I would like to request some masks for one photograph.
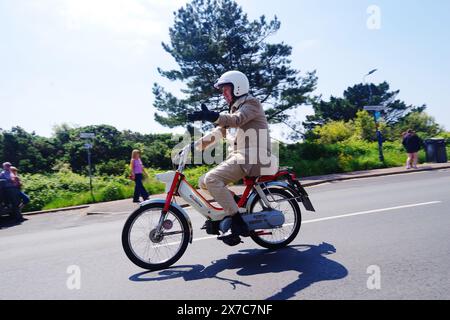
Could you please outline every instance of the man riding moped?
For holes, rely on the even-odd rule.
[[[188,120],[192,122],[197,121],[207,121],[215,124],[219,127],[211,134],[202,139],[200,146],[202,151],[212,144],[217,143],[220,138],[230,138],[230,131],[235,131],[231,138],[232,149],[226,160],[202,177],[199,182],[200,187],[209,191],[214,198],[223,208],[226,214],[232,216],[231,234],[218,238],[229,245],[235,245],[240,243],[240,236],[248,237],[250,233],[247,225],[242,217],[233,194],[226,186],[240,180],[245,177],[254,177],[262,175],[263,169],[271,170],[272,174],[277,171],[278,164],[271,155],[271,148],[268,122],[263,107],[259,100],[250,95],[250,88],[249,81],[246,75],[238,71],[229,71],[222,75],[217,81],[214,86],[222,92],[223,96],[230,108],[229,114],[221,114],[209,110],[203,105],[201,110],[188,115]],[[262,161],[261,154],[270,162]],[[265,171],[265,175],[271,174]]]
[[[302,218],[299,202],[303,203],[306,210],[315,211],[306,191],[302,186],[295,172],[288,168],[279,170],[278,161],[272,153],[267,119],[261,103],[249,94],[249,81],[245,75],[237,71],[230,71],[221,76],[214,86],[221,90],[230,108],[230,114],[221,114],[209,110],[203,105],[202,110],[188,115],[189,121],[208,121],[216,124],[217,128],[200,140],[184,146],[178,154],[178,169],[156,175],[156,179],[165,185],[165,198],[145,200],[127,219],[122,230],[122,245],[127,256],[135,265],[148,270],[160,270],[170,267],[182,257],[190,243],[194,242],[193,225],[187,211],[177,203],[176,197],[180,197],[195,211],[207,219],[203,228],[207,234],[216,236],[230,247],[241,244],[241,237],[250,237],[254,242],[262,247],[273,250],[284,248],[296,238],[300,230]],[[184,171],[193,147],[204,150],[225,137],[231,145],[228,158],[200,179],[199,185],[210,192],[220,206],[214,206],[193,186],[187,181]],[[234,195],[226,186],[242,179],[246,188],[241,196]]]

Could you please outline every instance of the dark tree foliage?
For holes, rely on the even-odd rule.
[[[142,151],[142,159],[146,167],[168,169],[172,169],[171,152],[174,146],[178,144],[178,140],[173,140],[171,134],[142,134],[129,131],[120,131],[110,125],[97,125],[73,128],[66,124],[55,126],[52,138],[41,137],[33,133],[28,133],[18,126],[8,131],[0,130],[0,162],[9,161],[23,173],[50,173],[57,169],[62,164],[69,164],[73,171],[80,173],[87,171],[87,152],[83,145],[88,142],[92,143],[92,162],[96,174],[111,175],[122,175],[131,157],[132,150],[137,148]],[[96,138],[88,141],[79,138],[81,132],[95,132]]]
[[[56,148],[54,144],[50,139],[38,136],[34,133],[29,133],[19,127],[15,127],[8,131],[0,131],[1,137],[0,151],[1,161],[4,162],[8,161],[25,172],[37,172],[45,170],[53,165],[55,160]]]
[[[426,109],[426,105],[420,106],[407,105],[404,101],[399,100],[395,100],[396,95],[401,91],[390,91],[390,86],[386,81],[378,85],[372,84],[368,85],[364,84],[358,84],[347,89],[343,94],[343,98],[331,97],[329,101],[320,100],[314,103],[313,107],[315,114],[312,116],[308,116],[304,126],[308,129],[312,129],[317,125],[321,125],[331,121],[340,121],[338,120],[348,121],[354,119],[358,111],[369,105],[380,105],[387,104],[387,108],[382,114],[386,122],[391,125],[396,124],[409,114],[413,112],[422,112]]]
[[[229,70],[239,70],[249,77],[253,95],[261,100],[264,104],[271,123],[279,123],[287,120],[286,111],[309,102],[310,94],[315,88],[317,80],[315,72],[310,72],[303,76],[290,66],[291,60],[292,48],[284,43],[269,43],[268,38],[277,32],[281,25],[279,19],[268,20],[263,16],[251,22],[240,6],[232,0],[194,0],[174,13],[175,17],[174,25],[170,30],[170,44],[162,43],[163,47],[174,59],[179,66],[178,70],[158,70],[162,76],[172,81],[179,81],[185,84],[181,98],[167,91],[160,84],[154,84],[155,108],[160,112],[155,115],[156,120],[164,126],[173,127],[185,125],[187,112],[197,109],[201,103],[207,103],[212,110],[221,111],[228,110],[213,85],[220,75]]]

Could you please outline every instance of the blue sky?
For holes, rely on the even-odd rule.
[[[156,67],[176,67],[170,56],[161,49],[161,41],[168,41],[168,29],[174,20],[172,12],[186,2],[181,0],[0,0],[0,106],[2,113],[0,128],[8,129],[16,125],[45,136],[51,135],[53,125],[65,122],[78,125],[99,124],[111,124],[120,129],[129,129],[145,133],[172,132],[154,122],[151,87],[156,80],[174,91],[178,86],[162,79],[157,75]],[[450,103],[450,18],[450,1],[356,0],[282,0],[278,1],[258,0],[238,0],[250,17],[277,15],[283,24],[281,30],[271,41],[283,41],[293,46],[293,65],[302,71],[317,70],[319,78],[316,94],[340,96],[346,87],[361,82],[364,74],[375,67],[380,70],[369,79],[376,83],[387,80],[393,88],[402,90],[399,97],[410,104],[427,104],[429,113],[450,130],[450,114],[447,110]],[[374,4],[381,10],[380,29],[369,29],[366,22],[370,17],[366,9]],[[295,113],[300,119],[311,111],[307,106]],[[277,127],[280,132],[287,128]]]

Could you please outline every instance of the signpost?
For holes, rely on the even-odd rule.
[[[381,112],[379,111],[377,111],[373,114],[375,115],[375,119],[378,123],[378,119],[379,121],[381,117]]]
[[[376,133],[378,142],[379,152],[379,160],[384,163],[384,157],[382,147],[383,139],[382,134],[379,129],[379,122],[378,122],[381,117],[381,112],[385,110],[387,106],[387,105],[391,103],[390,99],[384,105],[378,106],[368,106],[364,107],[364,110],[374,112],[374,117],[376,128]],[[368,103],[371,104],[372,102],[372,89],[371,84],[367,84],[367,83],[366,80],[367,77],[375,73],[379,69],[374,69],[364,76],[363,81],[368,86],[369,94],[369,99]],[[395,100],[395,95],[394,98]]]
[[[87,141],[84,146],[84,147],[87,151],[88,157],[88,165],[90,184],[90,189],[92,200],[95,201],[95,199],[93,193],[92,174],[91,154],[92,144],[91,142],[87,140]],[[80,136],[81,139],[94,139],[95,137],[95,133],[81,133]]]
[[[366,106],[365,105],[364,110],[369,111],[379,112],[384,111],[386,107],[382,105],[378,106]]]
[[[80,138],[85,139],[91,139],[95,138],[95,133],[80,133]]]
[[[364,107],[364,110],[368,111],[372,111],[374,114],[374,119],[376,127],[376,132],[379,150],[379,160],[384,163],[384,156],[382,147],[383,143],[383,139],[381,131],[379,129],[379,121],[381,117],[381,112],[385,110],[387,106],[383,105],[381,106],[368,106]]]

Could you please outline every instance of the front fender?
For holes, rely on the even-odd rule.
[[[171,206],[181,213],[187,221],[188,223],[190,237],[189,241],[192,245],[193,239],[193,229],[191,220],[189,216],[185,210],[178,204],[174,203],[171,203]],[[156,204],[164,206],[167,200],[163,199],[150,199],[152,200],[148,200],[141,203],[140,204],[141,207],[151,204]]]

